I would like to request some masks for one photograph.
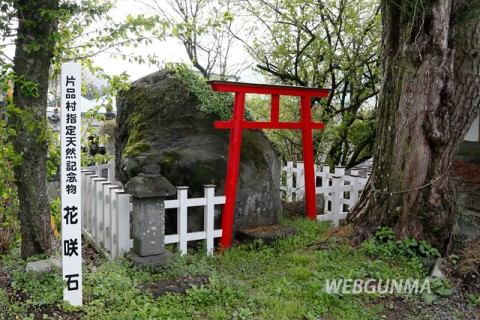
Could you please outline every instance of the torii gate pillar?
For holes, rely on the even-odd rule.
[[[314,166],[313,139],[312,130],[324,128],[324,123],[312,122],[311,107],[311,97],[327,98],[331,90],[302,87],[253,84],[223,81],[208,81],[214,91],[227,92],[235,92],[233,111],[233,120],[215,122],[215,129],[231,129],[225,190],[226,202],[223,208],[221,229],[223,230],[220,242],[222,249],[230,247],[234,217],[234,210],[240,159],[240,151],[243,129],[302,129],[302,140],[304,167],[306,208],[307,216],[314,221],[317,217],[316,210],[316,188]],[[247,94],[258,94],[271,95],[271,118],[269,122],[252,122],[244,120],[245,96]],[[280,95],[300,97],[301,122],[279,122],[279,107]]]

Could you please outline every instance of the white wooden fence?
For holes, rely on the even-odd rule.
[[[325,206],[324,213],[316,215],[319,221],[332,221],[333,225],[338,226],[340,220],[345,218],[350,208],[352,208],[357,201],[366,184],[371,173],[367,172],[365,177],[359,176],[359,169],[354,168],[350,170],[350,174],[346,175],[344,167],[335,167],[332,174],[328,165],[315,165],[316,189],[316,195],[323,195]],[[298,161],[296,165],[290,161],[282,168],[282,178],[281,189],[285,200],[289,202],[303,199],[305,191],[304,186],[304,163]]]
[[[104,251],[112,260],[133,248],[133,241],[130,236],[132,208],[131,196],[123,190],[121,183],[114,180],[114,159],[107,164],[87,167],[82,170],[82,232],[99,249]],[[224,196],[214,196],[216,186],[210,185],[205,185],[205,197],[199,198],[187,199],[188,187],[177,187],[177,199],[165,201],[165,209],[177,209],[177,234],[165,235],[165,244],[178,243],[179,251],[184,255],[187,251],[187,241],[206,240],[207,253],[212,254],[214,246],[214,238],[221,237],[223,230],[214,230],[214,206],[226,203]],[[188,207],[204,206],[204,231],[187,233],[188,217]]]
[[[132,242],[130,238],[130,218],[132,207],[130,195],[124,191],[121,183],[114,179],[115,175],[114,160],[111,160],[108,164],[87,167],[82,170],[82,231],[85,237],[92,241],[96,248],[104,251],[110,259],[115,259],[123,252],[128,252],[132,246]]]
[[[183,256],[183,254],[187,253],[187,242],[190,241],[206,239],[207,254],[212,254],[214,246],[214,238],[222,237],[222,230],[220,229],[214,230],[214,212],[215,205],[224,204],[226,199],[225,196],[219,196],[215,197],[215,185],[204,185],[204,198],[193,198],[189,199],[187,196],[188,192],[188,187],[177,187],[177,200],[165,200],[165,209],[177,209],[177,234],[167,235],[165,237],[165,243],[179,243],[179,250]],[[198,207],[203,205],[204,209],[204,231],[188,233],[187,230],[188,207]]]
[[[115,174],[114,159],[107,164],[87,167],[82,170],[82,230],[84,235],[92,241],[97,248],[103,249],[112,260],[133,248],[133,241],[130,237],[132,209],[131,196],[123,190],[122,184],[114,179]],[[178,250],[184,255],[187,251],[187,241],[206,240],[207,253],[212,254],[214,246],[214,238],[221,237],[222,233],[220,229],[214,230],[214,211],[215,205],[225,204],[225,196],[214,196],[215,190],[214,185],[206,185],[203,198],[188,199],[188,187],[177,187],[177,199],[165,201],[165,209],[177,209],[177,233],[165,235],[165,244],[178,243]],[[357,201],[369,177],[360,177],[358,169],[352,169],[350,174],[345,174],[345,168],[336,167],[332,174],[328,165],[322,165],[315,168],[316,182],[316,194],[324,196],[325,208],[324,213],[316,216],[319,221],[331,220],[335,226],[339,226],[339,221],[345,218],[348,211]],[[304,170],[302,162],[287,162],[286,166],[282,168],[282,184],[281,189],[287,201],[301,200],[304,196]],[[204,207],[204,231],[187,233],[188,217],[188,207]]]

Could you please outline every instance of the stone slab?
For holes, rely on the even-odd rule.
[[[62,262],[61,258],[57,257],[53,258],[50,258],[50,259],[31,262],[27,263],[26,267],[26,271],[32,271],[40,273],[51,271],[51,270],[56,268],[61,269],[62,267]]]
[[[133,251],[140,256],[153,256],[165,253],[165,211],[163,198],[147,198],[141,199],[133,197]]]
[[[165,268],[171,265],[175,261],[176,257],[175,255],[168,251],[162,254],[144,257],[142,257],[131,251],[126,254],[127,258],[131,260],[135,266],[139,269],[148,268]]]

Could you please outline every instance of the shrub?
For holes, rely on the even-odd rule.
[[[385,227],[379,227],[373,237],[362,244],[362,247],[368,251],[366,252],[375,257],[380,256],[392,257],[399,256],[403,256],[415,259],[422,258],[439,257],[440,255],[439,251],[424,240],[419,241],[413,238],[406,237],[402,240],[396,240],[393,229]]]

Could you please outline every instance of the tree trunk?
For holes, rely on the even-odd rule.
[[[15,167],[15,177],[18,188],[20,206],[19,211],[22,239],[21,254],[24,259],[36,254],[43,253],[51,249],[50,207],[47,190],[47,154],[46,115],[49,72],[55,44],[53,36],[57,29],[56,12],[58,5],[58,0],[18,0],[17,5],[17,17],[19,22],[14,61],[14,71],[16,76],[13,103],[23,112],[14,116],[10,119],[15,126],[17,134],[12,140],[16,152],[22,156],[22,163]]]
[[[480,5],[476,0],[461,1],[451,0],[421,1],[394,1],[382,0],[383,44],[383,78],[378,115],[377,140],[371,179],[359,202],[346,218],[354,224],[358,242],[372,235],[378,226],[392,226],[398,239],[408,236],[424,239],[443,251],[447,250],[456,212],[456,201],[449,176],[452,160],[469,127],[479,111],[480,93]]]

